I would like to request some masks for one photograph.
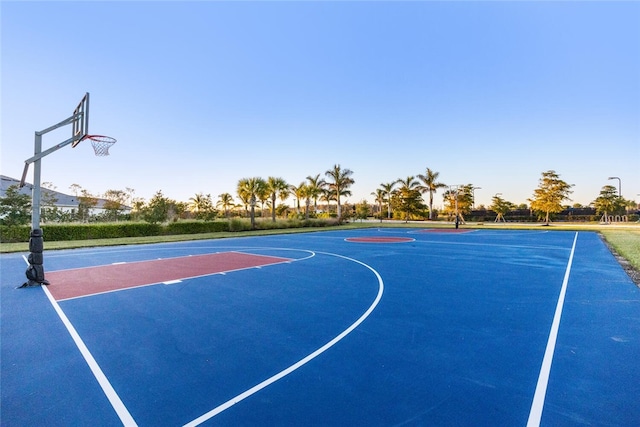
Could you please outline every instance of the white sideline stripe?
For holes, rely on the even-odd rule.
[[[124,426],[137,426],[137,424],[117,394],[92,355],[75,329],[59,305],[51,295],[46,285],[41,287],[58,315],[62,321],[95,377],[109,401],[119,417]],[[29,264],[27,259],[23,254],[23,258],[27,264]]]
[[[167,281],[163,282],[163,284],[168,285],[176,284],[178,283],[182,283],[182,280],[169,280],[171,281]]]
[[[125,262],[115,262],[110,265],[123,265],[127,263]]]
[[[527,424],[527,427],[536,427],[540,426],[541,419],[554,352],[566,293],[569,278],[578,235],[576,231],[570,254],[556,308],[541,368]]]
[[[137,424],[106,377],[79,335],[67,317],[50,293],[46,286],[41,286],[56,311],[91,370],[106,396],[119,417],[124,426],[137,426]]]
[[[345,330],[333,339],[315,351],[289,367],[242,393],[222,404],[192,421],[184,425],[184,427],[195,427],[208,420],[236,404],[298,369],[330,348],[359,326],[373,311],[376,307],[381,299],[384,289],[384,284],[382,279],[378,272],[368,265],[355,259],[340,255],[326,253],[326,254],[342,258],[362,265],[372,271],[378,279],[379,287],[378,293],[374,301],[371,305],[360,318]]]

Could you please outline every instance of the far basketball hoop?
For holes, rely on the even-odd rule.
[[[114,138],[110,137],[101,135],[87,135],[82,139],[87,139],[91,141],[96,156],[109,156],[109,148],[118,141]]]

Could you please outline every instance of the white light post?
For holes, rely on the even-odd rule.
[[[618,177],[608,177],[608,180],[612,180],[617,179],[619,181],[618,196],[621,197],[622,197],[621,190],[621,179]]]
[[[475,209],[475,190],[478,189],[482,189],[482,187],[472,187],[472,209]]]

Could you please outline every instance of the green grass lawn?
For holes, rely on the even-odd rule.
[[[640,229],[634,230],[616,230],[606,229],[601,231],[601,233],[609,244],[614,248],[617,253],[629,261],[630,264],[637,269],[640,270]]]

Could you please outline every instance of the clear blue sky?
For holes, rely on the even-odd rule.
[[[33,154],[33,134],[68,117],[85,92],[91,92],[90,133],[108,135],[119,139],[108,158],[95,157],[88,141],[74,149],[68,146],[43,159],[43,178],[65,193],[75,183],[98,195],[109,189],[132,188],[147,201],[158,190],[177,201],[186,201],[197,193],[211,194],[215,202],[222,192],[234,193],[240,178],[278,176],[295,185],[338,164],[354,171],[351,202],[368,199],[380,184],[435,170],[444,184],[474,184],[477,204],[488,204],[495,193],[516,204],[528,202],[543,172],[552,169],[574,186],[573,203],[588,204],[596,198],[610,176],[621,177],[623,197],[640,201],[640,44],[640,2],[30,2],[1,1],[2,46],[2,174],[20,178],[25,160]],[[66,139],[72,131],[69,127],[44,136],[45,149]]]

